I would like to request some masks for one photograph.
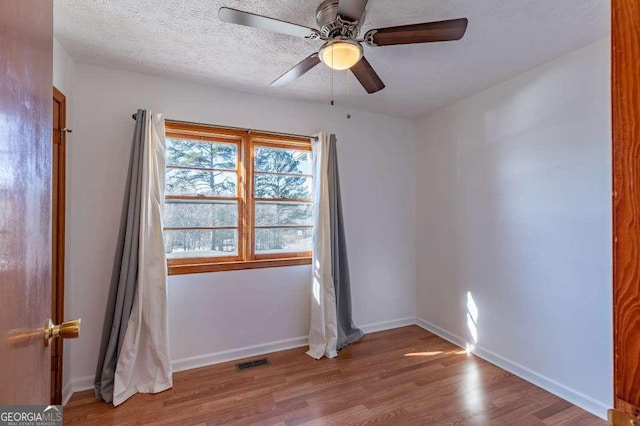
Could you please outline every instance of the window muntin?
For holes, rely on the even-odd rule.
[[[313,226],[312,215],[312,162],[310,142],[302,138],[294,138],[167,121],[167,148],[164,226],[164,240],[170,273],[181,273],[298,264],[310,262]]]
[[[253,141],[253,153],[254,241],[255,258],[266,258],[282,256],[284,254],[299,256],[311,252],[312,224],[312,199],[311,150],[307,149],[267,146],[261,145],[259,141]]]
[[[173,134],[167,131],[164,221],[164,239],[165,251],[168,261],[196,259],[200,262],[207,261],[230,261],[239,259],[241,250],[239,239],[241,220],[240,172],[239,174],[241,139],[231,140],[210,135],[206,137],[195,134]]]

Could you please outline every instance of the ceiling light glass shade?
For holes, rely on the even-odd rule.
[[[335,40],[324,45],[320,50],[320,58],[324,64],[335,70],[345,70],[350,68],[360,61],[363,55],[362,48],[358,43],[350,40]]]

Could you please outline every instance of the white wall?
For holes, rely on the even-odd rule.
[[[325,130],[337,133],[353,288],[355,321],[359,324],[399,325],[416,310],[419,323],[461,344],[471,340],[466,321],[466,293],[471,292],[479,309],[477,353],[600,415],[612,402],[611,260],[609,40],[604,40],[418,120],[415,132],[411,121],[358,112],[346,121],[343,109],[317,104],[262,97],[160,78],[73,63],[56,41],[54,45],[54,84],[67,95],[69,123],[75,132],[68,137],[66,317],[83,317],[82,337],[65,346],[65,382],[72,376],[77,388],[92,384],[112,264],[133,124],[130,115],[139,107],[162,111],[169,118],[307,134]],[[272,342],[297,344],[306,333],[309,315],[308,266],[169,277],[172,354],[178,368],[225,358],[231,351]],[[372,234],[386,243],[380,246],[370,244]]]
[[[54,37],[53,46],[53,86],[59,90],[67,97],[71,96],[73,89],[73,84],[75,64],[62,45]]]
[[[609,40],[603,40],[418,120],[416,133],[417,277],[417,314],[424,325],[460,343],[472,342],[467,325],[467,292],[471,293],[479,311],[477,352],[602,416],[612,404],[611,193]]]
[[[342,190],[352,282],[353,309],[356,325],[367,325],[414,317],[415,273],[414,250],[414,177],[413,160],[415,137],[412,121],[355,111],[351,120],[346,119],[344,110],[326,105],[257,96],[188,83],[76,63],[73,99],[75,118],[73,143],[69,144],[69,169],[73,177],[67,193],[70,207],[67,221],[68,255],[67,286],[72,290],[67,303],[67,317],[82,317],[82,337],[72,345],[72,376],[81,388],[91,383],[95,368],[112,267],[134,122],[130,116],[138,108],[148,108],[174,119],[312,135],[321,130],[337,133]],[[207,355],[271,342],[298,338],[307,334],[309,319],[309,266],[175,276],[169,278],[169,309],[172,358],[182,367],[193,364],[184,360],[201,356],[203,362],[224,358],[224,354],[212,358]]]
[[[66,106],[66,124],[67,128],[73,129],[73,104],[72,99],[75,64],[61,44],[54,37],[53,48],[53,85],[65,95],[67,101]],[[63,398],[70,396],[71,390],[71,376],[70,371],[72,363],[71,346],[73,343],[66,339],[63,344]],[[66,180],[66,189],[68,193],[70,183],[72,176],[71,171],[67,169]],[[70,297],[70,289],[66,285],[64,291],[65,297],[65,305],[69,306],[67,301]],[[73,143],[73,134],[67,133],[66,138],[67,144]],[[65,270],[69,269],[69,257],[65,257]],[[69,242],[65,240],[65,252],[70,251]],[[65,319],[71,319],[71,317],[65,311]],[[67,200],[66,207],[70,209],[70,200]]]

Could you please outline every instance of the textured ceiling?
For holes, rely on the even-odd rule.
[[[217,17],[218,7],[227,6],[314,27],[315,9],[322,0],[272,0],[268,1],[206,0],[55,0],[54,5],[54,27],[56,36],[75,61],[202,82],[213,85],[257,93],[327,102],[331,95],[331,71],[321,64],[286,89],[271,88],[269,84],[295,64],[320,47],[321,43],[220,22]],[[365,54],[387,86],[382,92],[367,95],[355,79],[351,78],[351,103],[355,108],[394,116],[417,117],[607,36],[609,32],[609,1],[603,0],[369,0],[367,19],[361,33],[372,28],[465,17],[470,21],[464,40],[453,42],[371,48],[365,46]],[[347,98],[347,73],[335,73],[334,81],[336,103],[345,105]]]

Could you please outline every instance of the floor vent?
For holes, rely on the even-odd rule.
[[[270,365],[270,362],[268,358],[260,358],[262,359],[258,359],[245,362],[241,363],[237,363],[235,364],[237,372],[238,371],[242,371],[248,369],[257,367],[262,366]]]

